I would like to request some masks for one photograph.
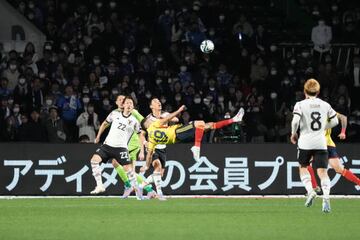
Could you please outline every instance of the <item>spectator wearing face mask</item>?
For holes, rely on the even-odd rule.
[[[31,103],[31,91],[32,91],[30,86],[25,78],[25,76],[21,75],[20,75],[18,80],[18,84],[15,86],[13,94],[14,98],[14,102],[22,105],[26,107],[24,108],[27,109],[27,104],[28,106],[30,101]]]
[[[57,107],[53,106],[49,109],[49,116],[47,120],[45,121],[45,125],[47,134],[47,138],[50,143],[64,143],[66,139],[66,135],[65,133],[63,120],[59,118],[58,114]]]
[[[268,69],[265,64],[263,59],[260,56],[256,61],[256,63],[251,66],[251,72],[250,77],[252,82],[255,83],[259,83],[259,84],[267,78],[268,74]]]
[[[331,47],[330,43],[332,39],[332,31],[331,27],[326,25],[324,19],[320,18],[317,26],[313,27],[311,35],[311,39],[314,45],[314,57],[316,61],[321,62],[323,57],[324,53],[329,52]]]
[[[96,131],[99,129],[100,124],[97,113],[94,112],[94,106],[90,103],[87,108],[87,110],[80,114],[77,120],[76,124],[79,128],[79,137],[82,135],[86,135],[90,138],[90,142],[94,142],[95,136]]]
[[[105,98],[102,100],[102,104],[100,108],[99,107],[98,116],[100,122],[103,122],[111,111],[112,111],[113,107],[113,105],[110,101],[109,98]]]

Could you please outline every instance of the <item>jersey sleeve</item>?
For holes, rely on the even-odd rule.
[[[133,109],[131,113],[132,113],[132,114],[136,119],[136,120],[140,122],[145,118],[135,109]]]
[[[113,122],[113,114],[114,116],[113,111],[107,116],[106,121],[106,122],[111,123]]]
[[[293,112],[293,114],[297,115],[301,117],[302,115],[302,111],[300,105],[300,104],[301,103],[297,102],[294,107]]]
[[[328,118],[330,120],[337,116],[337,112],[329,105]]]

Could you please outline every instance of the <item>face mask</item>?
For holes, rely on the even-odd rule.
[[[169,15],[170,13],[170,11],[169,10],[165,10],[165,15]]]
[[[98,2],[97,4],[97,8],[101,8],[102,6],[102,2]]]
[[[146,47],[144,49],[143,47],[143,51],[145,54],[149,53],[150,49]]]
[[[93,62],[96,66],[97,65],[100,63],[100,60],[98,59],[94,59]]]
[[[45,73],[40,73],[39,76],[42,80],[43,79],[45,78]]]
[[[82,93],[84,94],[88,94],[89,93],[89,89],[83,89]]]
[[[186,56],[185,59],[185,61],[190,61],[190,56]]]
[[[144,86],[145,85],[145,81],[144,80],[140,80],[139,83],[140,86]]]
[[[175,98],[176,101],[181,101],[181,97],[178,96],[176,97]]]
[[[47,105],[50,106],[52,105],[52,100],[51,99],[47,99],[46,102]]]
[[[292,70],[288,70],[288,75],[292,76],[294,73],[294,71]]]
[[[331,8],[334,12],[338,10],[338,6],[337,5],[333,5]]]
[[[209,34],[210,36],[214,36],[215,35],[215,31],[210,31]]]
[[[186,72],[187,68],[186,66],[181,66],[180,69],[181,72]]]
[[[116,6],[116,2],[110,2],[109,6],[110,4],[110,8],[114,9]]]
[[[103,105],[108,106],[110,102],[108,102],[110,101],[106,99],[104,100],[103,101]]]
[[[125,59],[125,58],[120,61],[124,64],[128,63],[128,59]]]
[[[307,58],[309,55],[309,53],[307,52],[303,52],[301,53],[302,57]]]
[[[19,111],[20,109],[16,107],[16,108],[13,109],[14,114],[15,113],[19,113]]]
[[[162,57],[158,57],[157,60],[158,62],[162,62],[163,60],[163,58]]]
[[[156,81],[156,85],[157,83],[158,85],[162,83],[162,79],[157,79]]]
[[[277,74],[277,70],[271,70],[270,74],[271,72],[271,76],[272,74],[273,76]]]
[[[204,101],[203,101],[206,106],[209,106],[210,105],[210,101],[208,99],[204,99]]]
[[[274,92],[270,94],[270,98],[273,99],[277,98],[277,93]]]
[[[94,108],[92,107],[90,107],[87,109],[88,113],[92,114],[94,112]]]
[[[19,84],[23,85],[24,83],[25,85],[26,79],[24,78],[20,78],[19,80]]]
[[[201,98],[194,98],[194,103],[199,104],[201,102]]]
[[[10,64],[10,68],[9,66],[10,70],[16,70],[17,66],[12,64],[11,66]]]
[[[211,91],[214,91],[216,89],[213,87],[209,87],[210,92]]]
[[[295,59],[291,59],[290,62],[293,66],[294,65],[296,64],[296,60]]]
[[[47,50],[52,50],[52,46],[50,45],[46,45],[45,48]]]
[[[117,89],[113,89],[115,90],[112,90],[112,95],[116,96],[117,94],[118,96],[119,92]]]
[[[14,101],[13,99],[9,99],[8,102],[9,105],[11,105],[15,102]]]
[[[146,96],[146,98],[150,99],[151,97],[151,95],[152,94],[148,93],[144,96]]]
[[[165,104],[166,103],[166,99],[164,98],[162,98],[161,101],[162,104]]]
[[[200,7],[198,5],[194,5],[196,6],[193,6],[193,10],[195,11],[199,11]]]
[[[286,85],[287,85],[291,82],[287,79],[282,82]]]
[[[225,17],[224,15],[220,15],[219,18],[220,21],[222,21],[226,18]]]
[[[34,8],[34,4],[31,3],[28,5],[30,9],[33,9]]]
[[[277,50],[277,46],[273,45],[270,46],[270,51],[273,52],[275,52]]]
[[[320,21],[318,22],[319,26],[324,26],[325,24],[325,22],[324,21]]]
[[[224,98],[223,97],[219,97],[218,100],[221,104],[224,100]]]
[[[83,101],[83,103],[89,103],[90,99],[86,97],[82,99]]]

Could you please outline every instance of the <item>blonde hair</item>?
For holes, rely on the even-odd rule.
[[[304,92],[308,95],[312,96],[316,96],[320,91],[320,85],[318,81],[314,79],[310,79],[306,81],[304,85]]]

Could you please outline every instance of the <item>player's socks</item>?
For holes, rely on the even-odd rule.
[[[91,161],[91,163],[92,173],[95,179],[97,186],[103,186],[102,177],[102,173],[101,175],[102,171],[100,165],[98,162]]]
[[[199,147],[201,146],[201,144],[204,132],[204,128],[196,128],[195,131],[195,139],[194,146]]]
[[[135,188],[136,186],[136,176],[134,171],[132,170],[126,172],[131,185],[131,186]]]
[[[353,172],[347,169],[344,169],[342,173],[340,174],[348,180],[358,185],[360,185],[360,180],[357,176],[353,174]]]
[[[122,181],[123,181],[126,188],[130,188],[131,186],[131,184],[127,175],[127,174],[124,169],[120,164],[119,166],[114,169],[117,171],[117,172]]]
[[[311,194],[309,193],[313,192],[313,186],[312,188],[311,178],[310,174],[302,174],[304,175],[300,175],[302,176],[300,177],[303,184],[304,184],[305,188],[306,189],[308,194]]]
[[[149,184],[154,183],[153,175],[149,175],[146,179],[145,181]]]
[[[155,172],[152,174],[153,176],[154,183],[156,187],[157,194],[162,195],[162,191],[161,186],[162,188],[161,184],[162,186],[161,173],[159,172]]]
[[[315,175],[314,171],[311,165],[310,164],[307,168],[309,172],[311,177],[311,181],[313,189],[317,188],[318,186]]]
[[[326,178],[321,179],[321,186],[323,193],[323,198],[328,199],[329,199],[330,195],[331,182],[330,181],[329,177],[324,177]]]
[[[233,123],[235,121],[232,118],[230,119],[224,120],[216,122],[213,125],[213,129],[219,129],[229,125]]]
[[[136,178],[138,185],[143,185],[141,184],[145,181],[144,180],[141,175],[137,174],[136,173]]]
[[[152,186],[150,185],[146,185],[144,188],[145,191],[148,192],[148,193],[153,191]]]

